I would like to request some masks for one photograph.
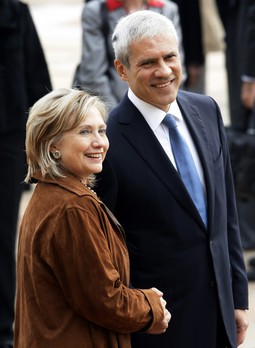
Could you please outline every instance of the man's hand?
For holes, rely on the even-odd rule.
[[[157,288],[153,288],[150,290],[152,290],[159,296],[162,307],[164,312],[164,317],[161,323],[160,322],[156,328],[154,325],[153,329],[149,329],[147,332],[147,333],[152,334],[161,334],[165,332],[168,326],[168,324],[171,318],[171,314],[170,313],[166,308],[166,302],[163,298],[163,293],[159,290]]]
[[[241,94],[241,100],[244,106],[249,109],[253,109],[255,105],[255,82],[244,82],[242,83]]]
[[[191,88],[197,84],[201,76],[203,70],[201,69],[203,68],[202,65],[196,64],[189,64],[187,67],[187,80],[185,84],[186,86]]]
[[[248,323],[246,312],[245,310],[236,309],[235,311],[235,315],[237,331],[237,344],[238,346],[242,344],[244,341],[246,334],[247,329],[249,324]]]

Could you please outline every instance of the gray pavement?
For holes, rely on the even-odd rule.
[[[54,88],[67,87],[71,87],[73,75],[76,66],[80,59],[81,51],[81,13],[84,2],[83,0],[23,0],[30,5],[31,10],[45,53],[52,79]],[[223,52],[213,52],[206,55],[206,93],[214,98],[218,103],[221,109],[225,124],[229,123],[228,103],[226,85],[226,73],[224,67],[224,56]],[[255,283],[249,283],[250,309],[248,312],[248,316],[250,324],[245,343],[239,347],[244,348],[255,348]],[[21,217],[28,201],[30,196],[30,192],[25,192],[22,198],[20,210],[20,217]],[[255,249],[253,252],[244,252],[245,260],[248,260],[250,256],[255,256]]]

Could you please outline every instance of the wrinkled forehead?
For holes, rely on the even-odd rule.
[[[178,44],[176,39],[174,35],[167,35],[163,36],[162,35],[158,36],[150,37],[145,37],[141,39],[137,40],[135,40],[130,44],[129,49],[129,57],[131,58],[135,56],[144,56],[144,57],[157,54],[156,55],[160,54],[164,55],[172,53],[179,54]]]

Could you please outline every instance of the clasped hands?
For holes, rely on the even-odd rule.
[[[149,329],[147,332],[147,333],[152,334],[161,334],[165,332],[168,327],[169,322],[171,318],[171,314],[170,313],[166,308],[166,304],[167,304],[163,297],[163,293],[159,290],[156,288],[151,288],[151,290],[152,290],[159,296],[161,304],[163,309],[164,315],[163,319],[158,325],[153,327],[153,329]]]

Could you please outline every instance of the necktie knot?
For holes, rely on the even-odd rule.
[[[163,124],[164,124],[170,129],[172,129],[177,128],[177,124],[175,120],[173,115],[169,114],[166,114],[165,118],[163,120]]]

